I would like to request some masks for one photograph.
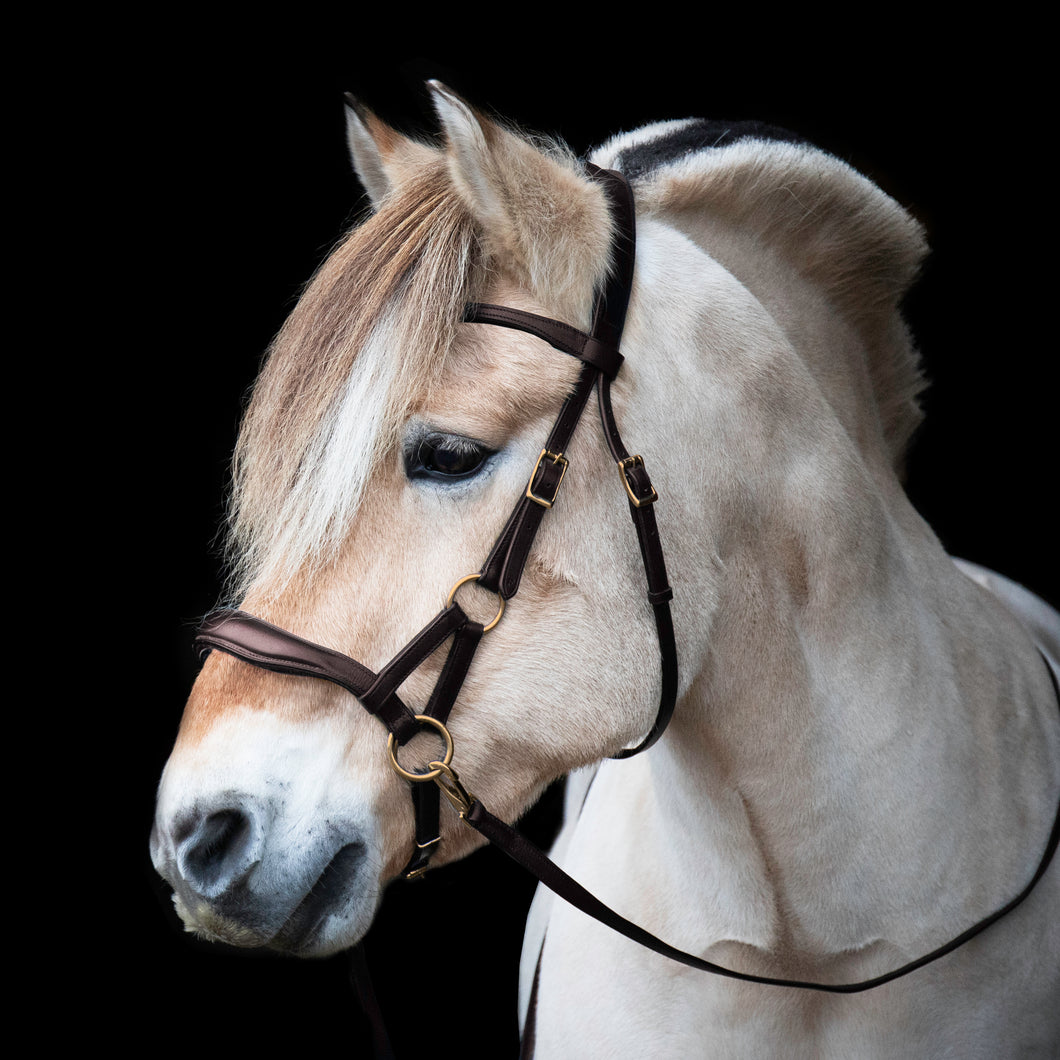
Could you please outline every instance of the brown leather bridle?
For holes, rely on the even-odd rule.
[[[641,743],[614,756],[624,758],[647,749],[660,738],[673,713],[677,689],[677,656],[669,602],[672,597],[653,508],[657,495],[640,456],[630,456],[623,444],[611,406],[610,387],[624,360],[619,349],[632,283],[635,254],[635,222],[632,196],[627,183],[618,173],[588,166],[589,175],[605,190],[613,220],[612,259],[608,280],[597,296],[589,334],[556,320],[505,307],[483,304],[466,305],[463,322],[498,325],[530,333],[582,362],[577,382],[562,406],[521,497],[481,569],[456,583],[444,608],[378,673],[342,654],[309,642],[243,611],[217,611],[206,618],[195,640],[201,651],[217,648],[255,665],[277,672],[328,679],[346,689],[390,730],[390,763],[412,786],[416,825],[416,849],[403,874],[409,879],[423,873],[439,840],[439,788],[453,795],[458,781],[450,763],[453,745],[446,724],[481,639],[500,620],[506,602],[516,595],[541,520],[556,501],[568,463],[565,453],[590,396],[596,390],[605,439],[618,468],[639,541],[660,648],[662,678],[660,699],[654,724]],[[447,658],[426,707],[418,715],[403,703],[396,692],[409,675],[451,638]],[[425,729],[435,730],[446,741],[447,755],[424,770],[410,771],[400,767],[394,750]],[[500,606],[496,619],[485,625],[470,619],[455,598],[469,580],[498,595]]]
[[[346,689],[389,729],[388,750],[391,766],[411,784],[416,824],[416,848],[403,874],[409,879],[423,874],[439,841],[439,795],[444,794],[465,821],[571,904],[631,939],[686,966],[742,981],[836,993],[858,993],[897,979],[953,951],[1022,903],[1043,875],[1060,840],[1060,806],[1036,874],[1015,898],[941,947],[890,972],[856,983],[830,984],[781,979],[733,971],[673,947],[615,913],[577,883],[510,826],[492,815],[462,784],[452,765],[453,743],[446,724],[481,639],[502,617],[505,602],[515,596],[541,520],[556,501],[568,462],[564,454],[594,387],[605,439],[617,466],[637,534],[658,635],[661,663],[661,694],[655,722],[642,742],[613,756],[620,759],[645,751],[659,739],[673,714],[677,690],[677,656],[669,602],[672,598],[653,508],[658,498],[640,456],[630,456],[623,445],[611,407],[610,384],[622,365],[620,342],[632,284],[635,249],[634,209],[631,191],[622,175],[587,164],[588,175],[605,190],[613,221],[612,266],[607,283],[596,298],[591,333],[584,332],[558,321],[503,306],[469,304],[463,321],[497,325],[529,332],[582,362],[578,380],[563,405],[529,479],[529,483],[480,570],[456,583],[445,606],[378,674],[342,653],[310,642],[240,610],[219,610],[206,618],[195,639],[201,653],[215,648],[273,672],[326,679]],[[412,672],[451,638],[450,649],[426,707],[418,715],[402,702],[396,691]],[[407,770],[398,763],[395,750],[426,729],[435,731],[445,741],[445,755],[420,770]],[[485,625],[471,619],[455,600],[461,586],[472,580],[497,595],[501,606],[495,619]],[[1055,689],[1057,679],[1046,663]]]

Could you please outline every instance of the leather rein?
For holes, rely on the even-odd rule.
[[[677,691],[677,654],[669,603],[672,597],[654,513],[657,495],[640,456],[630,456],[623,445],[611,408],[610,385],[623,363],[619,347],[632,285],[635,245],[633,194],[621,174],[586,164],[589,176],[605,190],[613,219],[612,266],[607,283],[596,299],[591,333],[551,319],[507,307],[469,303],[463,321],[501,326],[528,332],[582,362],[578,380],[562,407],[524,491],[481,569],[455,583],[444,608],[377,673],[344,654],[313,643],[240,610],[219,610],[206,617],[195,638],[201,655],[215,648],[268,671],[327,680],[344,688],[389,729],[387,752],[392,769],[410,783],[415,815],[415,850],[402,875],[408,880],[423,875],[440,840],[439,799],[443,794],[468,824],[566,901],[635,942],[689,967],[744,982],[845,994],[866,991],[905,975],[952,952],[1022,903],[1045,873],[1060,839],[1060,806],[1036,873],[1018,896],[941,947],[888,973],[855,983],[833,984],[784,979],[737,972],[675,948],[609,909],[509,825],[495,817],[465,789],[452,765],[454,746],[446,724],[480,641],[502,618],[506,602],[516,594],[541,520],[556,500],[568,463],[565,451],[594,388],[605,439],[618,469],[637,535],[658,636],[661,664],[661,693],[655,722],[641,743],[612,757],[625,758],[646,750],[659,739],[673,714]],[[426,706],[417,714],[402,702],[396,690],[427,658],[451,639],[447,657]],[[408,770],[397,760],[397,749],[427,729],[444,740],[445,754],[422,769]],[[462,586],[471,581],[496,594],[499,608],[493,621],[483,624],[471,619],[455,600]],[[1056,677],[1047,665],[1056,690]]]

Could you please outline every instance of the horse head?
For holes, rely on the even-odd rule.
[[[452,586],[483,563],[578,372],[575,360],[527,334],[461,322],[467,302],[501,302],[584,327],[609,265],[611,222],[603,193],[564,150],[541,151],[502,126],[484,119],[440,85],[434,91],[447,142],[442,150],[406,139],[365,111],[349,110],[354,163],[373,201],[373,215],[352,231],[324,263],[276,339],[253,393],[237,446],[232,524],[233,596],[244,610],[379,669],[439,610]],[[152,854],[189,929],[232,943],[317,954],[352,945],[369,925],[383,887],[408,859],[414,830],[407,786],[388,765],[385,730],[336,685],[266,672],[214,651],[196,680],[160,790]],[[516,816],[557,776],[635,741],[651,726],[659,676],[653,657],[655,631],[632,585],[643,576],[601,440],[585,430],[571,443],[563,500],[569,517],[545,522],[505,619],[486,634],[449,722],[462,773],[503,813]],[[444,662],[439,653],[407,678],[400,695],[412,705],[425,702]],[[465,855],[475,842],[455,820],[445,820],[437,863]],[[487,626],[498,605],[495,596],[469,584],[461,590],[460,604]],[[434,738],[424,733],[400,753],[404,761],[430,761]],[[584,645],[594,643],[594,665],[585,666]],[[621,637],[599,636],[620,621]],[[629,395],[616,388],[619,411]]]
[[[530,141],[434,85],[444,146],[412,141],[357,105],[348,110],[349,144],[373,211],[327,258],[275,340],[244,419],[234,463],[231,596],[244,611],[379,671],[436,615],[453,586],[481,566],[534,469],[550,426],[579,379],[577,361],[530,334],[467,322],[467,304],[497,303],[584,329],[613,268],[614,220],[602,188],[562,146]],[[622,348],[627,361],[613,385],[614,416],[633,446],[646,454],[667,514],[663,540],[676,570],[677,648],[683,661],[679,728],[698,727],[704,697],[727,701],[742,725],[749,678],[775,688],[800,666],[786,617],[812,610],[816,631],[844,619],[843,600],[873,574],[847,553],[873,539],[895,502],[903,447],[916,422],[917,361],[895,308],[924,250],[918,226],[871,183],[811,147],[750,136],[712,152],[673,150],[696,133],[696,123],[673,123],[615,139],[595,160],[637,175],[637,265]],[[389,766],[384,729],[341,686],[260,669],[214,651],[194,685],[160,789],[152,854],[188,927],[224,942],[317,954],[348,947],[367,931],[384,886],[408,860],[414,825],[407,783]],[[567,449],[562,496],[535,539],[517,597],[484,636],[448,723],[462,775],[499,815],[514,818],[555,778],[637,744],[653,726],[662,676],[652,610],[644,601],[642,561],[602,432],[583,425]],[[400,697],[418,713],[444,667],[438,651],[403,680]],[[446,817],[435,865],[467,855],[477,838]],[[461,590],[461,607],[488,628],[499,602],[470,584]],[[431,763],[438,741],[424,731],[401,752],[404,762]],[[757,648],[772,638],[775,650],[764,662]]]

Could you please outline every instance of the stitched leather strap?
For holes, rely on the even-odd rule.
[[[660,955],[694,969],[741,981],[767,985],[842,994],[852,994],[869,990],[904,976],[950,953],[1003,917],[1026,899],[1047,869],[1060,837],[1060,806],[1046,847],[1034,876],[1015,898],[944,945],[924,956],[882,975],[854,983],[834,984],[784,979],[738,972],[677,949],[616,913],[560,869],[537,848],[508,825],[491,814],[476,801],[465,819],[469,824],[561,898],[604,925]]]
[[[388,701],[395,697],[397,688],[461,626],[469,620],[455,601],[439,613],[382,669],[370,688],[359,697],[362,706],[370,713],[382,716],[387,710]],[[404,742],[399,734],[398,743]]]
[[[678,663],[672,617],[669,606],[673,593],[669,584],[654,509],[657,496],[641,458],[631,458],[622,441],[610,399],[610,383],[622,361],[618,352],[632,288],[635,257],[635,215],[631,190],[621,175],[590,165],[590,174],[605,188],[614,224],[611,268],[605,288],[596,302],[591,336],[558,321],[517,310],[478,304],[468,306],[464,321],[511,327],[536,335],[561,350],[583,359],[583,368],[576,386],[564,405],[544,448],[548,454],[565,453],[594,385],[597,389],[600,417],[606,442],[617,465],[624,468],[623,477],[648,583],[648,599],[653,609],[661,661],[661,692],[655,720],[644,741],[613,756],[622,759],[646,750],[661,737],[675,710],[678,680]],[[525,497],[517,505],[480,572],[480,584],[508,598],[515,595],[546,509],[539,498],[555,499],[557,463],[542,458]],[[597,352],[614,351],[618,359],[611,371],[597,359]]]
[[[445,664],[423,713],[445,724],[461,688],[484,632],[482,624],[468,619],[456,630]],[[412,856],[402,872],[404,879],[418,879],[428,868],[431,857],[441,840],[440,829],[440,789],[433,783],[420,783],[411,785],[414,811],[415,847]]]
[[[545,513],[555,500],[558,493],[561,466],[555,460],[544,457],[538,461],[526,495],[518,503],[480,571],[480,584],[508,599],[516,594],[538,530]],[[572,393],[565,402],[544,447],[544,452],[561,456],[566,450],[595,384],[598,372],[590,366],[584,366]],[[548,501],[548,506],[542,503],[542,499]]]
[[[308,641],[261,619],[239,610],[222,610],[207,616],[196,635],[195,644],[201,655],[212,649],[221,650],[255,666],[283,674],[324,679],[339,685],[359,699],[368,693],[378,677],[365,666],[343,654]],[[406,742],[420,730],[414,714],[395,694],[390,694],[379,703],[375,713],[400,743]]]
[[[482,303],[468,303],[462,320],[466,323],[487,323],[520,330],[534,335],[561,351],[574,356],[597,369],[609,379],[615,378],[623,361],[623,357],[616,346],[608,345],[596,338],[559,321],[511,308]]]

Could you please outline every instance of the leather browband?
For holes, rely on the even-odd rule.
[[[469,303],[465,310],[464,323],[488,323],[523,331],[542,339],[557,349],[569,354],[596,368],[611,381],[616,377],[624,358],[618,349],[564,323],[515,309],[482,303]]]

